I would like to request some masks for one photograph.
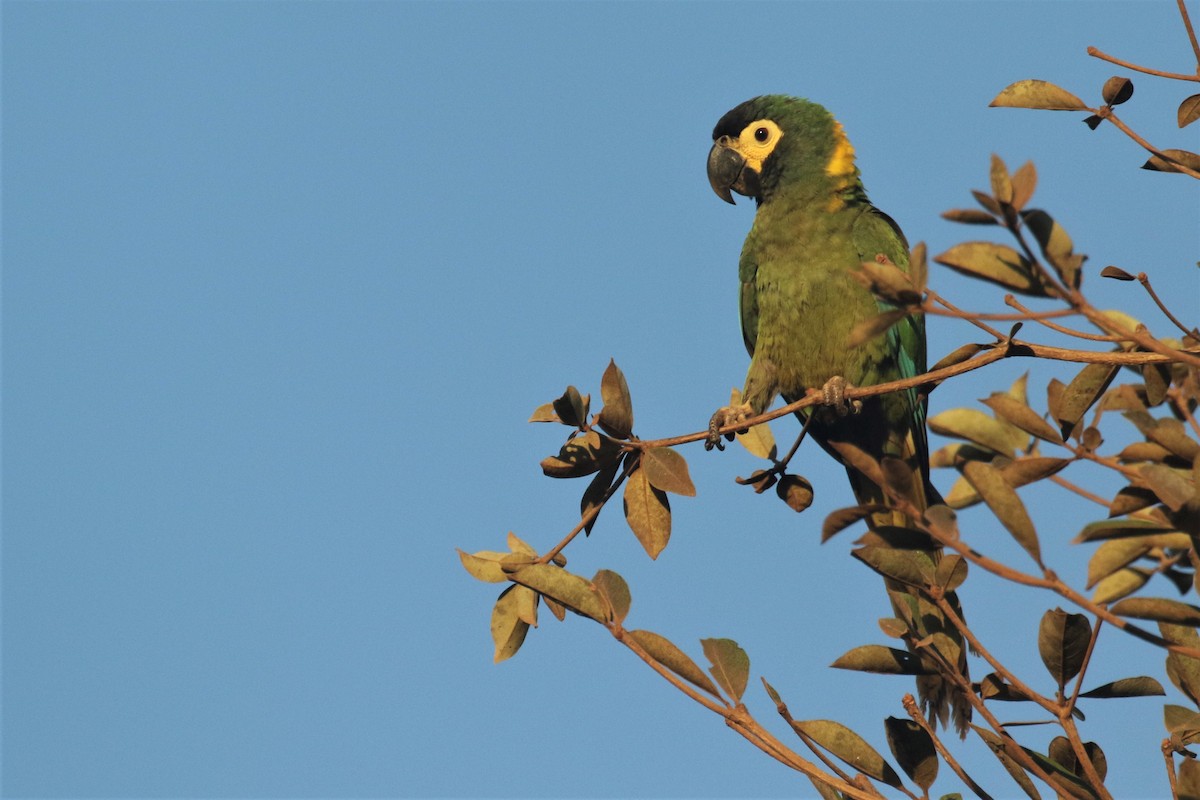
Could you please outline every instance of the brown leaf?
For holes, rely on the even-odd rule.
[[[939,761],[933,740],[923,728],[911,719],[889,717],[884,719],[886,736],[889,748],[903,771],[926,793],[934,782],[938,773]]]
[[[630,393],[625,377],[612,359],[603,374],[601,384],[601,394],[603,405],[599,415],[598,423],[611,435],[619,439],[628,439],[633,429],[633,411]]]
[[[612,618],[615,623],[622,624],[629,611],[631,604],[631,596],[629,588],[626,582],[618,573],[603,569],[598,571],[592,580],[592,584],[600,597],[604,599],[612,611]]]
[[[1091,626],[1086,616],[1079,614],[1071,614],[1057,608],[1044,614],[1039,626],[1038,643],[1039,653],[1047,669],[1056,680],[1060,689],[1077,674],[1081,668],[1091,635]]]
[[[629,631],[629,635],[657,662],[684,679],[715,697],[720,698],[720,693],[712,681],[693,660],[674,644],[659,634],[645,630]]]
[[[894,674],[917,675],[930,674],[930,671],[922,666],[918,658],[909,652],[879,645],[865,645],[852,649],[835,660],[830,666],[834,668],[880,674]]]
[[[521,619],[518,611],[519,599],[518,591],[525,587],[511,585],[502,592],[496,602],[492,612],[490,628],[495,647],[494,654],[494,662],[498,663],[512,657],[518,651],[524,640],[530,626]]]
[[[878,511],[885,510],[885,506],[869,504],[849,507],[836,510],[828,515],[823,524],[821,542],[823,543],[846,528]]]
[[[623,495],[625,516],[630,527],[650,557],[654,560],[668,544],[671,528],[671,518],[669,504],[666,494],[650,484],[643,469],[638,468],[628,477]]]
[[[785,474],[779,480],[775,488],[778,497],[797,513],[802,512],[811,506],[814,495],[812,485],[802,476],[791,474]]]
[[[1184,99],[1179,106],[1177,114],[1178,127],[1183,128],[1200,118],[1200,94],[1196,94]]]
[[[528,564],[509,574],[511,580],[559,602],[578,614],[602,623],[607,622],[607,612],[596,591],[590,582],[561,568],[547,564]]]
[[[1163,622],[1184,626],[1195,627],[1200,625],[1200,607],[1164,598],[1130,598],[1121,601],[1110,608],[1114,613],[1124,616]]]
[[[1052,83],[1034,79],[1017,81],[1005,88],[989,105],[993,107],[1005,107],[1052,110],[1087,110],[1088,106],[1076,96]]]
[[[1024,208],[1034,193],[1037,181],[1036,169],[1032,161],[1028,161],[1012,175],[1013,197],[1012,204],[1018,211]]]
[[[1130,79],[1119,76],[1113,76],[1106,81],[1102,88],[1102,96],[1106,104],[1113,106],[1126,102],[1132,95],[1134,90],[1133,83]]]
[[[722,638],[701,639],[702,648],[711,665],[710,672],[734,703],[739,703],[747,685],[750,662],[747,654],[734,640]]]
[[[928,428],[933,432],[944,436],[964,439],[999,454],[1012,456],[1013,452],[1012,442],[1005,425],[975,408],[957,408],[941,412],[928,420]]]
[[[895,309],[881,313],[859,323],[852,329],[846,342],[846,348],[852,349],[881,335],[898,322],[908,316],[910,312],[904,309]]]
[[[825,720],[794,721],[790,724],[797,732],[810,739],[850,766],[868,776],[898,789],[902,784],[900,777],[883,757],[860,736],[841,723]]]
[[[1192,152],[1180,149],[1166,149],[1160,151],[1165,158],[1155,155],[1150,158],[1142,167],[1142,169],[1165,172],[1182,172],[1175,164],[1180,164],[1194,171],[1200,171],[1200,156]]]
[[[1159,499],[1173,511],[1178,511],[1197,494],[1197,488],[1194,482],[1187,477],[1184,477],[1184,473],[1161,464],[1147,464],[1138,468],[1138,472],[1151,490],[1157,495]]]
[[[581,518],[586,516],[595,508],[600,505],[611,486],[619,468],[619,462],[615,462],[599,470],[581,497],[580,510]],[[585,535],[589,535],[598,518],[598,514],[585,524]]]
[[[1080,283],[1080,268],[1086,257],[1074,255],[1072,240],[1060,224],[1042,209],[1029,209],[1021,212],[1021,217],[1026,227],[1034,236],[1047,262],[1054,268],[1065,285],[1071,288],[1078,288]]]
[[[933,259],[937,262],[968,276],[982,279],[1028,295],[1043,297],[1051,296],[1049,289],[1028,260],[1013,248],[996,243],[977,241],[957,244]]]
[[[1062,443],[1061,436],[1038,414],[1031,409],[1028,405],[1017,400],[1008,394],[996,393],[982,402],[993,410],[997,416],[1014,425],[1029,434],[1053,443]]]
[[[582,396],[574,386],[568,386],[563,395],[553,401],[552,406],[559,419],[565,424],[575,427],[582,427],[587,417],[590,395]]]
[[[1103,277],[1110,278],[1122,281],[1132,281],[1137,280],[1135,276],[1118,267],[1110,265],[1105,267],[1100,274]]]
[[[653,447],[643,451],[641,458],[641,469],[652,487],[667,492],[690,497],[697,495],[685,460],[675,449],[667,447]]]
[[[1022,502],[1014,490],[996,468],[981,462],[968,462],[963,465],[963,475],[983,499],[991,511],[1017,541],[1034,559],[1037,564],[1041,567],[1040,547],[1035,529]]]
[[[990,180],[993,196],[999,203],[1011,205],[1013,196],[1013,189],[1011,179],[1007,167],[1004,162],[998,155],[993,153],[991,157],[990,168]]]
[[[1092,598],[1093,602],[1099,604],[1109,604],[1134,593],[1141,589],[1152,576],[1154,572],[1139,568],[1123,568],[1105,577],[1098,582]]]
[[[949,221],[967,224],[971,224],[994,225],[999,224],[998,220],[991,214],[986,211],[975,209],[951,209],[941,213],[941,217]]]
[[[1119,366],[1096,363],[1092,363],[1085,366],[1072,380],[1062,392],[1056,415],[1064,439],[1069,436],[1084,414],[1107,388],[1118,371]]]

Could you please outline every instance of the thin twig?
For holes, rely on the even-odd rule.
[[[1196,178],[1200,178],[1200,173],[1159,150],[1131,129],[1109,108],[1096,109],[1097,115],[1109,120],[1120,130],[1150,153],[1168,162],[1178,171]]]
[[[1049,477],[1052,482],[1084,498],[1092,501],[1107,509],[1111,506],[1110,501],[1079,486],[1058,475],[1053,475]]]
[[[1147,292],[1167,318],[1186,335],[1190,335],[1200,338],[1200,332],[1195,328],[1190,329],[1186,328],[1164,304],[1159,297],[1151,285],[1149,278],[1145,272],[1139,272],[1136,277],[1139,282]]]
[[[991,796],[981,787],[976,783],[954,757],[938,736],[936,732],[921,711],[916,700],[912,694],[905,694],[902,700],[903,706],[910,717],[930,736],[936,749],[943,759],[956,775],[982,800],[992,800]]]
[[[1049,321],[1045,318],[1037,316],[1022,304],[1012,295],[1006,295],[1005,304],[1029,315],[1023,319],[1029,319],[1057,332],[1073,337],[1091,341],[1106,342],[1117,342],[1129,340],[1127,336],[1104,334],[1092,334],[1074,330]],[[1070,314],[1080,314],[1074,309],[1070,309]]]
[[[1088,55],[1132,70],[1159,77],[1177,80],[1190,81],[1200,81],[1200,76],[1168,72],[1138,65],[1119,59],[1104,52],[1093,46],[1089,46],[1086,51]]]
[[[1200,43],[1198,43],[1196,34],[1192,25],[1190,19],[1184,0],[1177,0],[1177,6],[1179,10],[1195,56],[1197,61],[1197,75],[1200,76]]]

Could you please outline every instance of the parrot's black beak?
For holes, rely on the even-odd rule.
[[[716,140],[709,154],[707,164],[707,172],[711,187],[718,197],[731,204],[735,204],[731,190],[747,196],[758,196],[758,174],[752,169],[748,169],[744,157],[730,146],[730,138],[725,135]]]

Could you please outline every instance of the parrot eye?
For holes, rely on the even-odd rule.
[[[769,137],[769,130],[765,127],[759,127],[754,132],[754,138],[761,143],[766,142]]]

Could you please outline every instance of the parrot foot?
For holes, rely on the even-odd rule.
[[[860,412],[863,404],[861,400],[852,400],[848,402],[845,398],[846,389],[854,387],[843,378],[835,375],[826,382],[821,390],[824,398],[824,404],[834,410],[840,418],[852,413],[856,414]]]
[[[708,428],[708,436],[705,441],[705,451],[716,449],[723,451],[724,446],[720,429],[730,425],[740,423],[752,415],[752,409],[749,404],[742,404],[738,406],[727,406],[719,409],[711,416]],[[732,441],[735,436],[734,432],[723,434],[726,440]]]

